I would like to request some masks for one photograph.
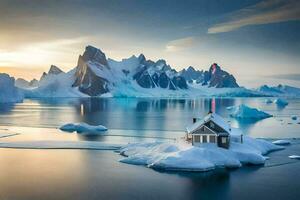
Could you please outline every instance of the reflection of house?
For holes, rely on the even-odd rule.
[[[232,139],[239,142],[242,142],[242,135],[239,130],[240,129],[233,128],[220,116],[213,112],[209,112],[207,116],[206,116],[201,120],[193,119],[193,124],[187,127],[186,131],[187,133],[187,140],[193,143],[192,144],[192,145],[197,146],[203,143],[215,143],[218,147],[229,148],[230,144],[230,140]]]

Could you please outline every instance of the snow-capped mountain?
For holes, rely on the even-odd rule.
[[[238,85],[234,76],[223,70],[216,63],[212,64],[208,71],[198,71],[191,67],[178,72],[169,65],[163,60],[153,61],[147,60],[143,54],[118,61],[107,58],[104,52],[92,46],[87,46],[83,54],[79,56],[77,66],[72,70],[66,73],[52,64],[48,73],[44,73],[39,82],[37,88],[25,90],[26,97],[88,97],[93,96],[112,97],[186,97],[209,96],[264,96],[269,95],[262,91],[258,90],[249,90]]]
[[[55,75],[57,75],[61,73],[64,73],[60,68],[54,65],[51,65],[49,70],[48,73],[44,72],[43,73],[40,79],[40,81],[44,79],[47,75],[52,75],[50,74]]]
[[[237,88],[239,87],[234,76],[223,70],[221,68],[217,63],[215,63],[210,66],[209,71],[205,71],[201,70],[202,71],[196,70],[191,66],[186,69],[188,70],[184,69],[179,73],[190,83],[194,83],[204,85],[208,85],[209,87],[224,88]]]
[[[93,96],[97,96],[111,91],[119,85],[129,84],[136,84],[142,88],[148,89],[155,88],[159,88],[171,90],[186,89],[188,88],[186,80],[173,69],[163,60],[159,60],[155,62],[146,59],[142,53],[139,57],[133,56],[127,59],[124,59],[120,62],[110,59],[106,59],[105,54],[100,50],[91,46],[87,46],[83,55],[79,57],[75,76],[77,77],[72,87],[78,87],[80,92]]]

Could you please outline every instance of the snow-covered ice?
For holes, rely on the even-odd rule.
[[[293,155],[289,156],[289,158],[294,159],[300,159],[300,155]]]
[[[6,142],[0,142],[0,148],[12,148],[33,149],[84,149],[103,150],[116,150],[118,149],[122,146],[118,144],[109,144],[100,142],[92,141],[63,141],[47,140],[44,140],[40,141],[26,141]]]
[[[284,107],[288,105],[288,103],[285,99],[279,98],[278,98],[273,102],[275,103],[279,106]]]
[[[228,110],[232,111],[231,112],[230,116],[235,118],[242,119],[262,119],[271,117],[273,116],[269,114],[258,109],[249,107],[243,104],[237,106],[228,107]]]
[[[9,103],[22,102],[23,98],[23,95],[21,91],[16,87],[15,86],[15,80],[14,78],[9,76],[8,74],[0,73],[0,103]]]
[[[102,125],[90,125],[86,123],[79,123],[75,124],[71,123],[69,123],[60,127],[60,130],[69,132],[73,132],[75,131],[79,133],[88,132],[101,132],[109,130],[104,126]]]
[[[264,155],[271,151],[283,149],[283,148],[265,140],[255,139],[245,136],[244,139],[244,143],[231,142],[230,149],[220,148],[213,144],[204,144],[200,147],[196,147],[185,143],[163,143],[159,142],[147,143],[141,143],[129,144],[120,149],[120,155],[126,156],[119,161],[125,163],[139,165],[144,165],[150,168],[167,170],[184,171],[206,171],[215,169],[220,167],[235,168],[240,167],[244,164],[252,164],[257,165],[264,164],[266,159]]]
[[[278,145],[289,145],[292,143],[288,140],[275,140],[277,141],[273,141],[272,143]]]

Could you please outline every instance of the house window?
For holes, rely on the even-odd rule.
[[[227,143],[227,141],[226,137],[222,137],[221,140],[223,144]]]
[[[207,143],[207,136],[206,135],[202,135],[202,143]]]
[[[209,138],[210,143],[215,143],[216,141],[216,137],[214,135],[210,135]]]
[[[213,122],[210,122],[210,127],[213,128],[215,127]]]
[[[194,142],[196,143],[200,143],[200,135],[194,135]]]

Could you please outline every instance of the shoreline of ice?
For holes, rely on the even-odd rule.
[[[245,136],[243,144],[234,142],[231,142],[230,149],[219,148],[213,144],[205,144],[200,147],[195,147],[187,144],[154,142],[155,143],[142,143],[128,144],[120,149],[120,154],[125,157],[119,160],[124,163],[136,165],[142,165],[150,168],[171,171],[209,171],[218,168],[238,168],[244,165],[263,165],[267,159],[267,157],[263,156],[273,151],[285,149],[284,147],[278,146],[268,141],[260,139],[255,139]]]

